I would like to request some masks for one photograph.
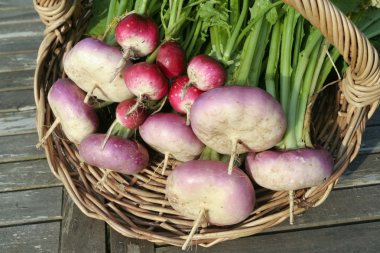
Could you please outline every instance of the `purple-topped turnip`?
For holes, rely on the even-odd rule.
[[[255,203],[255,192],[252,183],[246,174],[238,168],[234,168],[230,176],[227,172],[228,164],[218,161],[194,160],[182,164],[176,167],[168,177],[166,185],[166,195],[171,206],[177,211],[184,216],[195,220],[193,228],[187,239],[190,240],[200,223],[205,221],[216,225],[230,225],[238,223],[246,219],[253,210]],[[188,242],[182,247],[186,248]]]
[[[190,115],[191,121],[191,126],[196,136],[204,143],[218,153],[231,155],[229,167],[229,172],[231,173],[235,156],[242,153],[263,151],[274,146],[281,140],[286,129],[286,117],[279,103],[268,93],[261,89],[253,87],[230,86],[226,87],[219,87],[203,93],[197,98],[192,106]]]
[[[204,144],[195,136],[191,128],[187,126],[184,118],[177,114],[171,113],[158,113],[148,117],[145,121],[139,128],[139,132],[143,140],[154,149],[165,155],[164,163],[162,171],[163,174],[167,166],[169,155],[180,161],[189,161],[199,156],[204,148]]]
[[[186,76],[181,76],[176,79],[173,83],[170,89],[168,97],[170,103],[174,110],[178,112],[186,115],[186,124],[189,125],[190,123],[190,110],[192,105],[202,92],[202,91],[193,86],[186,88],[186,86],[190,79]]]
[[[119,102],[133,97],[133,95],[124,84],[124,80],[122,74],[115,77],[115,70],[119,64],[120,61],[124,61],[122,54],[118,48],[108,45],[101,41],[93,38],[86,38],[77,43],[71,50],[64,55],[63,61],[64,69],[69,78],[73,80],[81,89],[88,93],[86,97],[86,103],[90,95],[93,95],[102,100],[114,102]],[[123,68],[127,68],[131,63],[127,61]]]
[[[41,146],[57,125],[61,124],[62,129],[69,140],[76,144],[78,144],[87,136],[97,130],[98,126],[98,118],[92,107],[84,102],[84,99],[86,95],[75,83],[68,79],[59,79],[51,87],[48,94],[48,102],[56,118],[52,125],[37,145],[37,147]]]

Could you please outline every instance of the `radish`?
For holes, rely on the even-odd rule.
[[[163,175],[167,165],[169,155],[172,155],[176,159],[180,161],[188,161],[193,159],[200,155],[204,147],[204,144],[200,142],[193,132],[190,127],[185,125],[185,119],[179,115],[172,113],[158,113],[148,117],[145,121],[139,128],[139,132],[143,140],[154,149],[165,155],[164,163],[162,171]]]
[[[73,80],[80,88],[88,93],[86,100],[86,102],[91,94],[102,100],[114,102],[119,102],[133,97],[133,95],[124,84],[124,80],[122,75],[117,75],[115,79],[115,70],[119,64],[120,61],[124,61],[122,54],[119,49],[108,45],[101,41],[91,38],[86,38],[77,43],[71,50],[64,55],[63,60],[64,69],[69,78]],[[124,69],[126,68],[131,64],[129,61],[125,61]]]
[[[211,57],[206,55],[200,55],[193,57],[187,68],[187,74],[189,78],[189,83],[193,85],[199,89],[205,91],[218,87],[223,86],[227,78],[226,72],[221,64],[217,61]]]
[[[190,87],[186,89],[186,85],[188,84],[189,80],[190,79],[186,76],[181,76],[176,79],[172,85],[170,89],[168,98],[170,103],[174,110],[180,113],[186,114],[187,116],[186,124],[189,125],[190,121],[190,111],[191,107],[194,102],[202,92],[202,91],[198,89],[195,87]],[[182,97],[183,92],[184,96]]]
[[[316,186],[322,183],[331,175],[333,167],[333,161],[330,154],[325,149],[316,149],[302,148],[302,149],[279,151],[270,151],[270,150],[255,154],[256,153],[250,153],[246,159],[246,168],[251,172],[252,176],[256,183],[266,188],[277,191],[294,190]]]
[[[138,14],[134,13],[127,16],[118,23],[115,29],[115,37],[117,42],[123,49],[125,53],[123,58],[137,58],[146,56],[154,51],[158,44],[159,38],[159,31],[157,26],[152,19],[144,17]]]
[[[230,225],[238,223],[246,219],[253,210],[255,203],[255,192],[252,183],[246,174],[238,168],[234,168],[231,176],[227,172],[228,163],[217,161],[194,160],[182,164],[176,167],[167,178],[166,189],[166,195],[171,206],[177,211],[184,216],[191,219],[196,219],[192,231],[187,239],[191,240],[193,234],[201,222],[209,222],[216,225]],[[182,247],[186,248],[188,241]]]
[[[85,137],[94,132],[95,132],[98,127],[98,118],[92,107],[84,102],[84,99],[86,95],[75,83],[68,79],[58,79],[49,90],[48,97],[49,104],[56,118],[56,119],[45,135],[36,146],[38,147],[42,145],[58,124],[61,124],[63,130],[68,139],[75,144],[79,144]]]
[[[105,136],[104,134],[92,134],[85,138],[78,147],[79,153],[85,162],[94,166],[119,172],[125,174],[133,174],[137,173],[147,166],[149,161],[149,156],[147,151],[144,146],[135,141],[130,140],[115,136],[110,137],[104,148],[101,147]]]
[[[277,144],[281,139],[286,129],[286,117],[279,103],[268,93],[261,89],[253,87],[228,86],[216,88],[201,94],[192,106],[190,115],[191,121],[191,126],[196,136],[204,143],[218,153],[231,155],[229,167],[229,173],[231,173],[235,156],[242,153],[254,151],[259,152],[270,148]]]
[[[131,109],[129,113],[133,112],[144,100],[151,100],[156,101],[161,99],[167,95],[169,87],[169,85],[167,81],[159,69],[157,65],[150,63],[145,62],[141,62],[135,64],[124,70],[124,78],[125,84],[128,88],[137,98],[137,102],[135,106]]]
[[[132,129],[137,129],[145,120],[148,114],[146,109],[140,105],[136,108],[133,112],[129,113],[131,109],[136,105],[137,101],[134,99],[129,99],[123,101],[117,105],[115,115],[116,113],[116,118],[109,128],[106,134],[105,138],[103,142],[102,147],[103,148],[108,140],[110,135],[116,135],[125,138],[129,138],[133,134]]]
[[[172,79],[177,77],[183,73],[185,65],[185,52],[177,42],[171,41],[167,41],[159,48],[156,59],[156,63],[168,79]]]

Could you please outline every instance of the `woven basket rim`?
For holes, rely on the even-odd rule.
[[[107,172],[101,169],[83,163],[75,147],[63,137],[62,132],[58,127],[47,140],[44,146],[47,159],[52,172],[63,184],[72,199],[82,212],[90,217],[105,221],[114,229],[125,236],[178,246],[182,246],[194,221],[182,217],[171,208],[164,196],[163,188],[166,176],[170,173],[170,169],[162,176],[156,162],[152,161],[151,166],[135,176],[126,176],[113,172],[108,174],[107,181],[100,190],[96,184]],[[324,34],[331,43],[336,46],[346,62],[350,64],[336,94],[340,103],[336,122],[332,122],[328,127],[341,130],[344,135],[341,140],[340,147],[337,151],[333,176],[317,187],[295,191],[296,203],[293,214],[299,214],[311,207],[316,207],[326,200],[338,179],[358,153],[364,129],[367,121],[373,114],[378,106],[380,95],[380,71],[378,54],[364,35],[335,7],[327,0],[282,0],[287,4],[291,5]],[[37,63],[34,80],[34,89],[37,112],[36,116],[38,135],[41,140],[54,117],[46,100],[48,90],[53,81],[64,76],[61,61],[64,52],[70,49],[79,39],[77,35],[83,33],[84,25],[90,16],[89,3],[85,0],[33,0],[34,6],[46,27],[43,40],[38,51]],[[258,193],[259,206],[248,219],[241,223],[230,227],[203,226],[199,234],[194,235],[192,244],[208,247],[220,242],[256,234],[289,218],[287,192],[277,192],[261,189]],[[174,166],[179,163],[171,158],[169,165]]]

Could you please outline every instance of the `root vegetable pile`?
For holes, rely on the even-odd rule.
[[[87,35],[64,55],[63,68],[69,79],[58,80],[50,89],[48,99],[56,120],[39,144],[43,144],[54,127],[60,124],[67,138],[76,145],[83,161],[91,165],[125,174],[136,174],[150,164],[149,157],[161,157],[161,173],[167,176],[166,195],[172,207],[183,216],[196,221],[184,246],[186,248],[201,222],[219,226],[236,224],[248,218],[255,205],[255,192],[253,185],[276,191],[288,191],[290,198],[290,216],[292,222],[293,191],[319,185],[328,179],[333,170],[333,158],[326,148],[315,142],[311,133],[311,109],[326,80],[336,79],[335,71],[330,70],[339,59],[337,52],[323,37],[320,32],[300,16],[293,8],[275,0],[169,1],[121,1],[111,0],[107,18],[92,17]],[[167,169],[169,157],[179,160],[177,168]],[[105,109],[111,113],[106,120],[98,115]],[[98,1],[94,1],[94,8],[98,8]]]

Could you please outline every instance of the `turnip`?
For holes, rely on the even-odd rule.
[[[183,247],[185,249],[196,229],[203,220],[216,225],[230,225],[238,223],[246,219],[253,210],[255,203],[255,194],[253,186],[250,180],[246,174],[238,168],[234,168],[230,176],[227,172],[228,163],[217,161],[194,160],[182,164],[176,167],[168,177],[166,185],[166,195],[170,204],[174,209],[187,218],[196,219],[194,226]]]
[[[42,145],[58,124],[61,124],[62,129],[69,140],[77,144],[81,142],[83,138],[96,131],[98,127],[98,118],[95,112],[91,106],[85,103],[84,104],[85,93],[69,79],[58,79],[49,90],[48,97],[49,104],[56,118],[52,125],[37,145],[38,147]]]
[[[161,45],[157,53],[156,62],[160,69],[165,75],[168,79],[172,79],[177,77],[183,73],[186,62],[185,61],[185,52],[177,42],[172,41],[168,41]]]
[[[202,91],[198,89],[195,87],[190,87],[186,89],[186,85],[188,84],[189,80],[190,79],[186,76],[181,76],[176,79],[173,83],[170,89],[168,97],[170,103],[174,110],[180,113],[185,114],[186,114],[186,124],[189,125],[190,123],[190,111],[191,107],[194,102],[202,92]],[[184,96],[181,95],[184,94]]]
[[[201,90],[206,91],[224,85],[227,78],[226,72],[221,64],[217,61],[211,57],[206,55],[198,55],[191,59],[187,68],[187,74],[189,78],[189,83]]]
[[[143,57],[153,52],[158,45],[159,37],[159,32],[157,26],[152,19],[144,17],[136,13],[132,13],[121,20],[117,25],[115,29],[115,37],[117,42],[121,46],[125,53],[124,55],[126,59],[132,58],[136,58]]]
[[[167,95],[169,87],[168,81],[165,78],[159,69],[157,65],[150,63],[145,62],[141,62],[133,65],[124,70],[124,73],[123,73],[125,84],[128,88],[137,98],[137,102],[135,106],[131,109],[129,113],[133,112],[144,100],[149,100],[156,101],[161,99]]]
[[[91,94],[102,100],[114,102],[119,102],[133,97],[133,95],[124,84],[124,80],[122,75],[117,75],[115,79],[114,73],[120,61],[124,61],[122,54],[118,48],[110,46],[101,41],[91,38],[86,38],[77,43],[71,50],[64,55],[63,62],[64,69],[69,78],[75,82],[80,88],[88,93],[86,100],[86,102]],[[127,60],[124,68],[127,68],[131,63]]]
[[[92,134],[83,139],[78,147],[79,153],[85,162],[91,165],[125,174],[133,174],[137,173],[147,166],[149,161],[149,156],[147,151],[144,146],[135,141],[130,140],[115,136],[111,136],[103,149],[102,147],[102,143],[105,137],[105,134]]]
[[[169,155],[180,161],[188,161],[193,159],[200,155],[204,147],[204,146],[194,134],[191,128],[187,126],[184,118],[177,114],[171,113],[158,113],[148,117],[145,121],[139,128],[139,132],[143,140],[154,149],[165,155],[164,163],[162,173],[163,174],[167,166]]]
[[[229,86],[227,87],[219,87],[203,93],[197,99],[192,106],[190,115],[191,121],[191,126],[196,136],[204,143],[218,153],[231,155],[229,167],[229,173],[231,173],[235,156],[239,154],[252,151],[257,152],[271,148],[281,140],[286,128],[286,117],[280,105],[270,94],[259,88],[251,87]]]

